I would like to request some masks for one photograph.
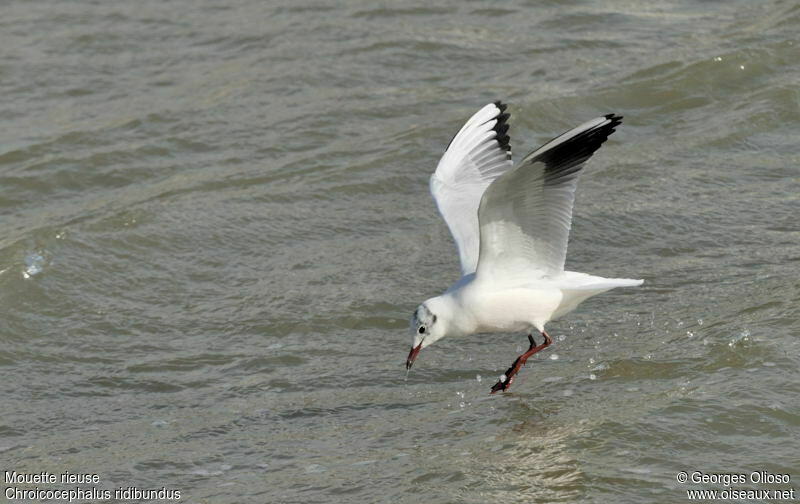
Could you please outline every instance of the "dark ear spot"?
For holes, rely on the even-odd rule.
[[[437,316],[435,315],[433,315],[432,321],[434,324],[437,320]]]

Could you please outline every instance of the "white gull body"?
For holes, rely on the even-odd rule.
[[[606,278],[564,270],[577,178],[584,164],[621,122],[622,118],[611,114],[591,120],[562,134],[526,156],[516,166],[512,164],[505,104],[497,102],[486,105],[470,118],[450,142],[429,182],[432,195],[456,242],[461,265],[462,277],[443,294],[429,299],[417,307],[411,322],[413,340],[407,363],[409,369],[421,350],[446,335],[537,330],[545,336],[548,346],[551,340],[545,331],[545,325],[575,309],[583,300],[614,288],[641,285],[643,280]],[[535,348],[531,338],[531,351],[522,356],[522,365]]]

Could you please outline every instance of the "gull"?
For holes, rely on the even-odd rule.
[[[430,179],[430,192],[457,245],[461,268],[461,278],[441,295],[428,299],[417,307],[411,319],[412,345],[405,364],[408,371],[422,349],[446,336],[463,336],[479,333],[527,331],[530,345],[528,350],[519,356],[491,390],[491,394],[509,389],[518,372],[530,357],[550,345],[552,340],[545,330],[545,324],[570,312],[586,299],[614,288],[642,285],[643,280],[602,277],[564,270],[577,179],[585,163],[622,122],[622,117],[610,114],[593,119],[562,134],[527,155],[515,167],[511,158],[507,105],[499,101],[486,105],[471,117],[451,140]],[[533,336],[534,329],[543,336],[544,342],[538,345]]]

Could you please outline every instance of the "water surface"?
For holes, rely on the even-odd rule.
[[[446,2],[434,7],[406,5],[227,2],[59,2],[47,0],[5,4],[0,22],[0,119],[4,126],[0,144],[0,364],[0,462],[3,470],[98,473],[102,488],[181,489],[183,502],[683,502],[687,489],[724,487],[677,483],[677,472],[742,473],[764,470],[800,478],[798,458],[800,334],[798,129],[800,125],[800,7],[791,1],[749,2]],[[424,351],[406,380],[407,322],[415,306],[455,281],[459,267],[451,239],[427,192],[427,179],[453,132],[480,106],[497,98],[510,102],[512,146],[517,156],[578,123],[614,111],[626,121],[589,164],[579,184],[567,267],[600,275],[645,278],[644,287],[605,293],[548,327],[557,342],[523,369],[510,394],[489,396],[489,388],[527,343],[522,333],[445,339]],[[792,485],[746,484],[743,488],[787,488]]]

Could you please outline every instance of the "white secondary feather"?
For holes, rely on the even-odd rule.
[[[473,115],[454,137],[439,162],[436,170],[430,179],[430,189],[438,208],[449,228],[457,245],[463,276],[474,272],[478,261],[480,237],[479,233],[478,210],[482,195],[492,182],[512,167],[511,154],[508,146],[507,125],[508,114],[503,114],[504,106],[492,102]]]

